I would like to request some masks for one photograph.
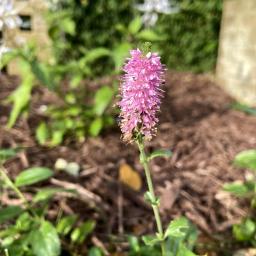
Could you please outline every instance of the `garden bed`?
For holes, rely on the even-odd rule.
[[[234,198],[222,190],[222,185],[226,182],[244,179],[246,172],[232,166],[232,160],[237,153],[245,149],[256,148],[256,138],[255,134],[256,118],[234,110],[230,106],[234,100],[228,96],[206,76],[184,73],[168,72],[165,88],[165,95],[161,109],[158,136],[148,143],[148,150],[163,148],[172,149],[173,155],[170,159],[157,159],[153,161],[152,169],[156,187],[157,194],[161,196],[161,209],[165,224],[172,218],[182,215],[187,216],[207,236],[228,230],[246,214],[247,208],[245,202]],[[0,148],[13,147],[22,147],[26,148],[15,158],[8,161],[5,165],[10,176],[14,177],[19,171],[31,166],[46,166],[53,169],[57,159],[62,158],[79,164],[81,168],[80,177],[74,177],[58,171],[51,183],[69,188],[73,185],[81,195],[79,199],[64,199],[57,196],[48,214],[50,218],[55,218],[60,207],[67,214],[75,213],[80,215],[82,219],[94,218],[97,222],[97,228],[94,237],[94,243],[109,241],[111,235],[125,234],[132,233],[138,235],[153,232],[154,224],[150,207],[144,202],[143,197],[146,187],[144,186],[137,192],[118,181],[118,173],[121,164],[126,163],[138,172],[144,180],[143,170],[139,162],[137,149],[132,145],[127,145],[120,140],[120,132],[118,128],[105,131],[100,138],[89,138],[83,143],[76,143],[70,138],[61,146],[53,148],[42,147],[37,144],[34,137],[35,128],[40,119],[40,111],[41,105],[57,100],[49,91],[41,89],[34,91],[30,117],[26,119],[20,119],[14,128],[10,129],[5,128],[10,108],[0,104]],[[0,75],[0,100],[5,99],[19,82],[17,78]],[[7,195],[3,195],[1,204],[16,204],[17,200],[12,199]]]

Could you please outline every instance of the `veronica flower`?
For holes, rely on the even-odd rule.
[[[0,30],[2,30],[4,26],[5,26],[10,29],[11,29],[15,28],[21,24],[21,20],[13,6],[12,0],[0,0],[1,1],[0,6]]]
[[[143,22],[147,27],[154,26],[157,21],[158,17],[158,14],[168,14],[175,13],[179,10],[178,7],[174,6],[169,0],[144,0],[146,1],[142,4],[138,4],[134,6],[140,11],[144,13],[142,17]]]
[[[121,110],[120,117],[121,118],[120,125],[124,140],[129,142],[133,140],[136,134],[140,134],[149,141],[156,132],[156,126],[158,119],[156,115],[160,108],[160,105],[162,94],[161,86],[164,80],[164,68],[157,53],[152,53],[150,52],[145,55],[138,49],[130,51],[131,57],[127,61],[123,68],[125,73],[122,79],[120,90],[121,98],[120,102],[118,104]]]

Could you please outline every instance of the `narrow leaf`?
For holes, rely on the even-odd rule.
[[[47,179],[53,176],[53,172],[49,169],[45,167],[33,167],[23,171],[16,177],[15,181],[15,185],[19,187],[20,186],[30,185]]]
[[[138,16],[136,18],[131,21],[128,27],[128,29],[131,34],[135,34],[139,31],[142,26],[142,23],[141,18],[142,17]]]
[[[95,95],[94,102],[94,111],[96,115],[100,116],[103,114],[107,107],[110,103],[112,99],[113,95],[113,91],[110,87],[106,86],[104,86],[97,90],[97,91]]]
[[[99,135],[100,132],[103,127],[103,122],[102,118],[97,118],[90,124],[89,131],[90,135],[95,137]]]
[[[157,150],[153,152],[148,156],[148,160],[151,160],[157,157],[166,157],[168,158],[172,156],[172,152],[169,150]]]

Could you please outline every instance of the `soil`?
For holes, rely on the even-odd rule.
[[[188,217],[201,231],[204,236],[210,237],[221,232],[228,232],[233,224],[239,221],[247,212],[247,203],[231,196],[222,189],[223,183],[239,180],[244,180],[248,171],[234,168],[231,161],[238,152],[256,147],[256,137],[255,133],[256,117],[234,110],[230,107],[234,100],[230,97],[207,76],[187,73],[168,72],[165,88],[165,97],[162,104],[160,116],[160,122],[157,136],[151,141],[147,143],[147,150],[151,151],[160,148],[171,149],[173,156],[169,159],[155,159],[152,163],[152,170],[156,192],[161,197],[161,213],[166,224],[172,219],[181,215]],[[118,171],[121,164],[126,163],[139,172],[144,182],[145,178],[138,157],[138,152],[135,145],[123,143],[120,139],[120,132],[117,127],[104,132],[100,138],[88,138],[85,142],[80,143],[67,139],[62,146],[51,148],[42,147],[37,144],[34,138],[35,128],[40,119],[40,106],[56,101],[54,95],[45,89],[40,89],[33,91],[33,99],[30,109],[31,116],[27,119],[20,118],[14,128],[10,129],[5,128],[11,106],[0,104],[0,148],[23,146],[24,150],[16,157],[8,161],[5,165],[9,175],[13,177],[23,169],[33,166],[46,166],[53,169],[57,158],[63,158],[68,161],[78,163],[81,167],[80,177],[74,177],[57,171],[54,178],[49,183],[66,187],[74,186],[80,194],[79,198],[70,198],[64,199],[57,196],[50,208],[49,217],[54,218],[59,208],[66,214],[79,213],[82,219],[94,218],[97,222],[94,244],[109,241],[111,235],[120,236],[131,233],[138,235],[153,232],[155,228],[151,208],[143,201],[143,195],[146,190],[145,184],[139,192],[137,192],[118,181]],[[19,78],[0,75],[0,100],[5,99],[18,84]],[[2,197],[2,204],[11,204],[16,202],[7,197]],[[122,246],[121,240],[114,240]],[[43,182],[42,186],[50,184]]]

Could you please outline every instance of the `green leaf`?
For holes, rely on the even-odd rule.
[[[142,17],[138,16],[136,18],[131,21],[128,27],[128,31],[132,34],[136,34],[140,29],[142,27],[142,23],[141,18]]]
[[[178,251],[177,256],[196,256],[196,254],[195,254],[184,246],[183,244],[180,244],[179,250]]]
[[[103,122],[102,118],[97,118],[90,124],[89,131],[90,135],[95,137],[99,135],[100,132],[103,127]]]
[[[107,107],[111,102],[113,95],[113,91],[110,87],[106,86],[104,86],[97,90],[97,91],[95,95],[94,102],[94,111],[97,116],[101,116],[103,114]]]
[[[65,192],[71,193],[75,193],[75,191],[73,190],[58,188],[47,188],[43,189],[40,189],[35,196],[34,195],[33,201],[37,203],[37,202],[44,201],[51,199],[56,193]]]
[[[148,160],[151,160],[157,157],[166,157],[168,158],[172,156],[172,152],[169,150],[157,150],[153,152],[148,156]]]
[[[24,111],[28,104],[30,100],[31,96],[31,92],[33,87],[34,81],[34,77],[31,73],[30,69],[28,65],[25,61],[21,61],[19,66],[23,66],[21,76],[22,74],[22,82],[18,87],[9,97],[9,99],[13,104],[12,110],[8,121],[7,126],[8,128],[12,128],[20,114]]]
[[[133,46],[129,43],[125,42],[123,43],[117,44],[119,45],[115,47],[112,53],[112,55],[115,65],[115,69],[119,72],[123,64],[126,57],[128,57],[129,53],[129,51],[132,47]]]
[[[256,109],[244,104],[239,103],[235,103],[234,105],[233,103],[231,107],[234,109],[239,110],[251,115],[256,115]]]
[[[71,34],[69,35],[74,35],[75,33],[75,22],[70,18],[67,17],[61,20],[61,29],[66,33]]]
[[[233,234],[235,238],[239,241],[250,241],[253,237],[256,230],[255,222],[248,218],[249,219],[245,219],[241,224],[235,224],[233,227]]]
[[[224,184],[223,189],[224,187],[224,190],[233,194],[240,197],[243,197],[248,195],[248,192],[251,192],[251,189],[247,186],[246,185],[246,184],[239,183],[237,182],[233,182],[235,183],[230,183]]]
[[[236,155],[235,159],[234,160],[234,164],[239,167],[246,168],[256,171],[256,150],[253,149],[249,150],[243,151]]]
[[[53,176],[53,172],[49,169],[45,167],[33,167],[23,171],[16,177],[15,181],[15,185],[19,187],[22,186],[30,185],[47,179]]]
[[[0,163],[2,163],[11,158],[15,156],[19,151],[19,149],[8,149],[0,148]]]
[[[23,210],[20,207],[16,206],[9,206],[0,210],[0,223],[2,223],[8,220],[10,220],[17,216],[21,214]]]
[[[52,133],[50,144],[52,146],[56,146],[62,143],[65,132],[65,128],[63,126],[62,128],[64,129],[57,130],[53,130]]]
[[[53,90],[55,86],[53,77],[50,77],[50,71],[48,67],[42,63],[39,63],[39,61],[35,59],[30,63],[31,69],[31,70],[37,79],[41,84],[45,86],[51,90]]]
[[[137,38],[142,40],[149,41],[161,41],[166,39],[164,37],[157,34],[152,30],[148,29],[144,29],[146,30],[143,30],[139,33],[137,34]]]
[[[103,256],[103,254],[101,250],[102,249],[100,249],[96,247],[92,247],[89,251],[89,255],[87,256]]]
[[[94,229],[96,224],[95,221],[91,220],[89,220],[87,221],[79,227],[76,228],[71,234],[71,239],[73,242],[81,244]]]
[[[156,236],[142,236],[142,239],[147,246],[153,246],[161,242],[163,240],[161,239]]]
[[[189,228],[189,224],[188,220],[184,217],[181,217],[181,218],[171,221],[166,230],[164,237],[166,238],[170,236],[173,237],[181,238],[185,236],[187,231]]]
[[[100,47],[98,48],[97,48],[90,50],[82,60],[82,63],[87,64],[93,62],[98,59],[106,56],[111,56],[111,51],[109,49],[101,47]]]
[[[36,131],[36,138],[38,141],[40,145],[44,145],[49,137],[49,131],[47,126],[45,122],[41,122],[37,128]]]
[[[30,216],[28,212],[25,212],[19,216],[15,224],[15,228],[20,231],[22,231],[22,232],[31,230],[31,226],[33,223],[33,217]]]
[[[33,253],[37,256],[59,256],[60,254],[60,241],[56,230],[53,225],[49,222],[47,221],[43,221],[40,226],[39,230],[36,229],[31,232],[31,237],[30,235],[32,249]]]
[[[62,235],[67,235],[72,229],[77,219],[77,216],[75,215],[70,215],[72,216],[67,216],[62,218],[58,223],[56,228],[58,233]]]

